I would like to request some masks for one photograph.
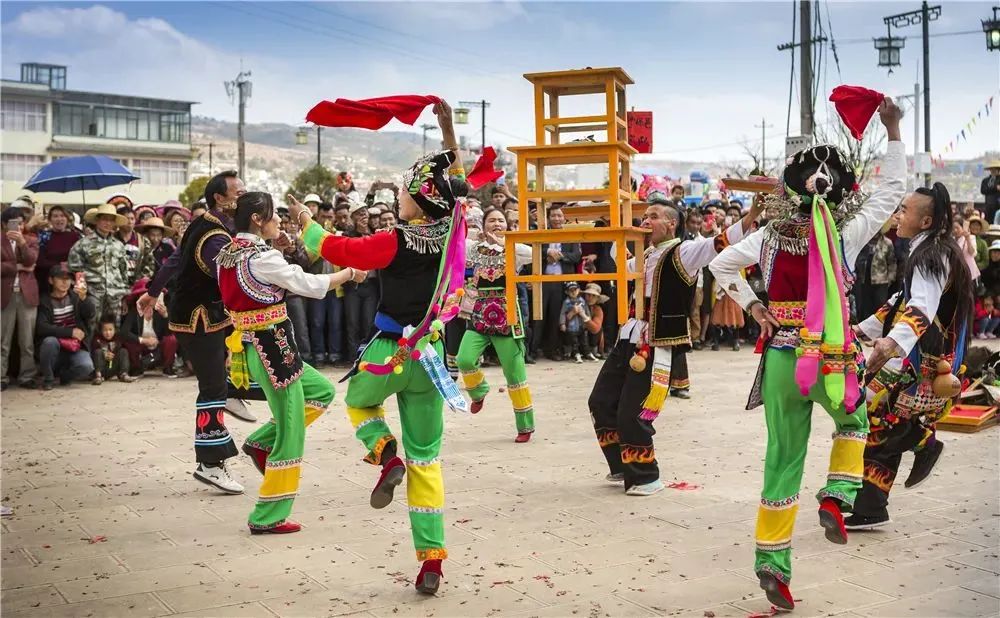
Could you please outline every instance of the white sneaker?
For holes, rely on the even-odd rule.
[[[620,485],[624,483],[624,473],[610,473],[604,478],[608,483]]]
[[[199,481],[212,486],[228,494],[240,494],[244,493],[244,487],[230,476],[224,464],[217,467],[210,467],[203,464],[200,464],[193,474],[194,478]]]
[[[249,422],[256,422],[257,420],[256,416],[251,412],[249,410],[244,401],[236,398],[227,398],[225,408],[228,413],[242,420]]]
[[[661,480],[657,480],[650,483],[639,485],[634,485],[627,490],[625,494],[632,496],[649,496],[657,493],[661,491],[665,488]]]
[[[581,364],[583,363],[582,356],[578,353],[574,355],[574,359],[576,364]]]
[[[593,362],[599,361],[593,353],[588,353],[584,358],[589,361],[595,361]]]

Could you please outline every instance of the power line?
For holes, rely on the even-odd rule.
[[[929,38],[956,36],[975,34],[980,35],[982,34],[982,30],[971,30],[969,31],[960,31],[940,33],[933,33],[929,35]],[[866,43],[871,43],[873,39],[869,37],[870,38],[861,38],[843,39],[838,43],[841,45],[850,45]]]
[[[795,51],[794,46],[796,34],[796,3],[792,1],[792,23],[793,27],[792,34],[792,46],[790,47],[791,59],[788,102],[786,118],[786,130],[785,134],[786,140],[790,135],[790,120],[792,99],[794,86],[795,68]]]
[[[832,28],[832,22],[830,17],[829,0],[826,0],[825,6],[827,19],[827,24],[830,35],[829,37],[830,41],[830,47],[833,54],[837,70],[838,80],[842,82],[842,78],[837,51],[836,43]]]

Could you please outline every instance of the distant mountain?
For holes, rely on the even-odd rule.
[[[373,172],[398,171],[411,164],[422,152],[422,138],[418,134],[399,131],[373,131],[345,128],[323,128],[321,138],[323,163],[335,167],[335,163],[352,163]],[[278,123],[262,123],[258,124],[247,124],[245,136],[247,143],[285,150],[288,155],[300,154],[306,165],[314,161],[316,150],[316,129],[307,129],[309,143],[305,145],[296,145],[297,126]],[[193,117],[192,132],[200,136],[200,141],[213,141],[223,144],[236,142],[237,132],[237,123],[202,117]],[[429,140],[428,148],[437,146],[437,140]]]

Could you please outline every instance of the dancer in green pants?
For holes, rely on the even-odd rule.
[[[289,242],[279,229],[279,221],[270,194],[251,192],[238,197],[235,218],[236,237],[217,255],[219,289],[224,305],[232,320],[234,331],[225,341],[232,355],[230,374],[235,388],[247,388],[252,381],[258,384],[266,397],[274,419],[250,435],[243,448],[264,476],[257,503],[249,518],[251,534],[298,532],[301,527],[288,519],[299,484],[306,427],[323,413],[334,397],[333,386],[313,368],[302,362],[296,346],[284,299],[286,290],[309,298],[322,298],[330,290],[350,280],[363,281],[367,273],[351,269],[320,275],[304,273],[299,266],[287,263],[279,250],[270,247],[265,241],[269,240],[277,245]],[[210,421],[209,412],[199,412],[198,428]]]
[[[847,301],[852,269],[862,248],[875,236],[899,204],[905,191],[906,157],[899,130],[900,110],[887,96],[878,107],[889,141],[881,169],[882,185],[868,198],[861,191],[848,157],[831,145],[819,145],[801,151],[787,159],[777,191],[762,198],[772,221],[765,227],[723,250],[709,266],[720,286],[762,326],[758,350],[764,353],[746,409],[764,404],[768,435],[763,487],[757,516],[755,573],[769,601],[781,609],[794,609],[794,599],[790,589],[792,539],[814,402],[823,407],[836,423],[826,483],[817,495],[819,523],[829,541],[843,545],[849,541],[842,513],[851,512],[862,481],[864,449],[868,431],[864,390],[864,358],[850,325]],[[768,306],[764,306],[739,271],[753,264],[760,264],[767,291]]]
[[[351,379],[345,400],[350,421],[358,437],[369,451],[364,460],[374,465],[382,465],[397,457],[397,441],[385,420],[383,401],[396,394],[399,404],[403,447],[406,459],[407,495],[412,537],[419,561],[442,559],[447,555],[444,543],[444,492],[439,455],[443,432],[443,398],[419,362],[409,361],[404,364],[402,372],[380,376],[361,371]],[[361,360],[376,363],[396,352],[397,341],[383,338],[373,340],[365,350]],[[392,498],[392,493],[379,492],[372,495],[373,507],[386,506]],[[434,344],[435,352],[443,359],[444,351],[440,340]]]
[[[803,396],[798,389],[788,383],[787,376],[795,374],[796,353],[792,350],[770,348],[766,351],[764,362],[767,369],[763,374],[762,389],[768,438],[764,468],[764,482],[755,536],[759,547],[755,558],[755,572],[791,574],[791,539],[798,507],[798,498],[811,428],[813,403],[823,408],[832,419],[835,426],[826,483],[817,495],[817,499],[834,498],[850,505],[861,487],[862,464],[860,460],[868,430],[868,419],[863,403],[852,413],[848,413],[844,405],[834,406],[821,383],[814,384],[807,396]]]
[[[490,344],[494,347],[501,364],[514,411],[517,434],[515,441],[521,443],[527,442],[534,431],[534,416],[531,396],[527,381],[525,362],[524,330],[520,317],[512,324],[508,324],[506,317],[507,301],[505,297],[505,265],[506,259],[503,236],[507,228],[504,212],[494,208],[484,215],[483,239],[468,246],[467,266],[473,270],[472,280],[476,290],[468,296],[475,297],[471,313],[470,328],[466,330],[458,351],[457,364],[472,401],[471,412],[479,413],[490,388],[479,365],[480,357]],[[527,245],[517,244],[515,257],[517,270],[531,261],[531,248]]]
[[[468,406],[444,367],[444,353],[440,335],[446,315],[445,296],[460,289],[464,267],[464,217],[455,200],[465,194],[464,171],[456,160],[458,146],[451,120],[451,108],[443,101],[435,105],[446,151],[427,154],[403,174],[402,189],[398,192],[400,224],[388,231],[358,238],[331,235],[311,220],[310,211],[289,195],[290,214],[300,223],[306,248],[336,265],[379,270],[381,293],[374,325],[376,331],[351,373],[346,399],[350,420],[367,452],[363,460],[382,469],[370,497],[371,507],[381,509],[392,503],[395,488],[406,479],[408,508],[417,559],[423,563],[414,585],[420,593],[435,594],[442,579],[442,560],[448,557],[444,542],[444,491],[439,454],[443,429],[443,406],[447,396],[448,405]],[[384,400],[396,395],[403,432],[405,463],[398,457],[396,440],[385,421]]]

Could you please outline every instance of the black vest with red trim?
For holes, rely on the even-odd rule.
[[[694,295],[697,274],[693,277],[688,274],[681,263],[679,248],[683,242],[678,242],[668,249],[661,257],[654,270],[652,291],[649,301],[650,346],[689,346],[691,342],[689,328],[689,317]]]
[[[229,240],[230,233],[226,226],[217,216],[209,212],[193,220],[183,236],[180,247],[180,263],[175,280],[177,284],[170,294],[169,317],[171,330],[188,333],[217,331],[228,326],[230,321],[223,305],[217,281],[212,275],[216,267],[214,263],[204,264],[201,258],[201,251],[206,240],[215,235],[223,235]]]

